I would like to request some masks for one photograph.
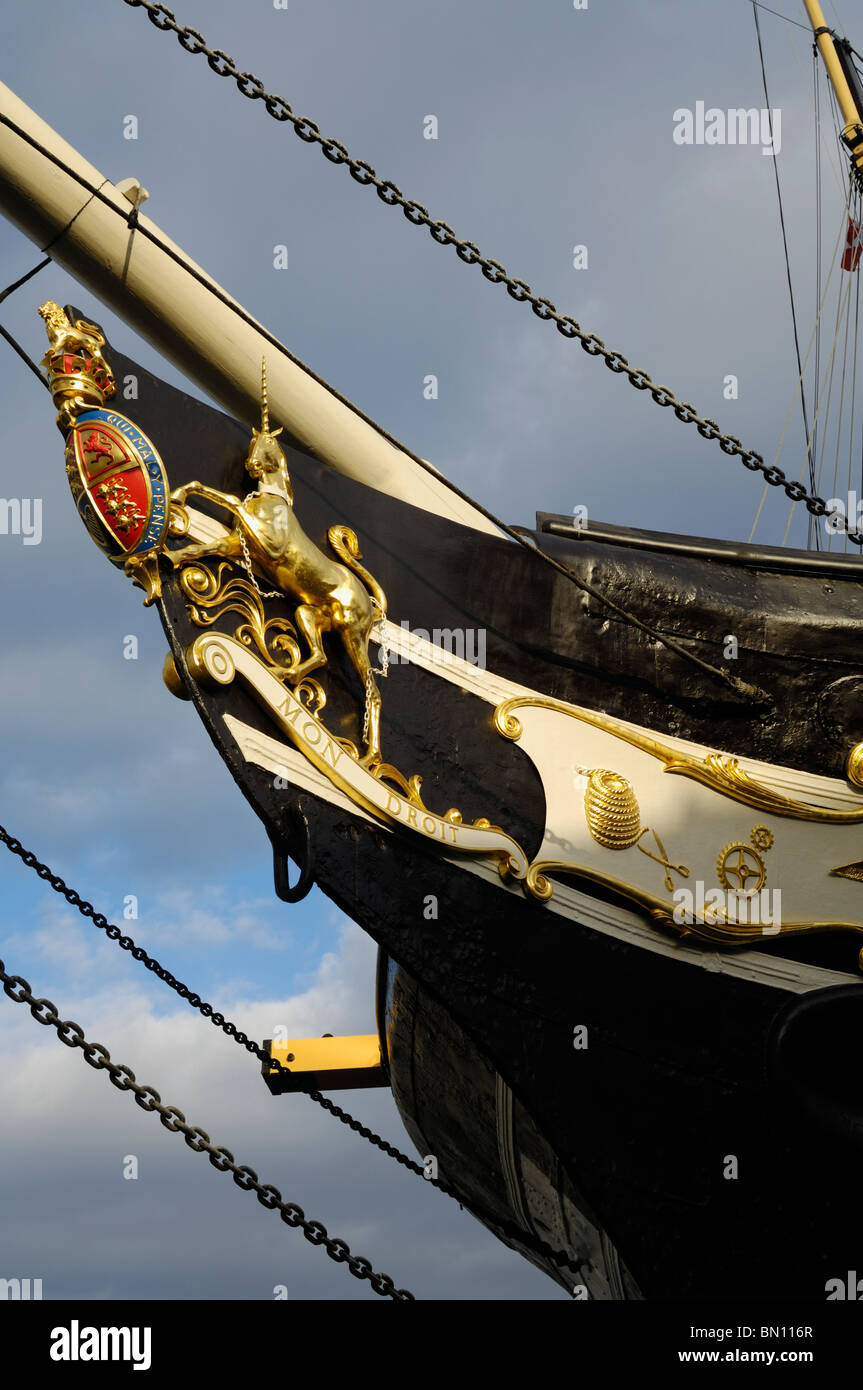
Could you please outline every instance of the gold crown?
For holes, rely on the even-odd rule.
[[[38,312],[44,318],[50,344],[40,364],[46,369],[54,402],[58,409],[57,425],[65,432],[82,410],[102,405],[115,394],[116,387],[112,371],[104,359],[101,350],[105,343],[104,337],[96,326],[80,319],[73,324],[60,306],[51,300],[41,305]]]

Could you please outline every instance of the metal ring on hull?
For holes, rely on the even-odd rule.
[[[300,902],[307,896],[314,884],[314,856],[307,818],[299,807],[293,807],[290,813],[291,827],[301,839],[302,847],[299,853],[292,856],[300,869],[300,874],[295,886],[290,884],[288,867],[289,851],[285,840],[272,831],[268,831],[273,851],[274,886],[277,895],[281,901],[293,904]]]

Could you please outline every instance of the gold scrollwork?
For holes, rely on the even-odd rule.
[[[778,939],[838,931],[863,935],[863,924],[841,921],[783,922],[775,933],[768,936],[762,923],[742,923],[728,921],[724,915],[707,914],[700,920],[678,922],[670,905],[648,892],[588,866],[557,860],[537,860],[530,865],[523,881],[524,891],[541,902],[547,902],[553,895],[553,884],[548,876],[554,874],[572,878],[584,884],[601,886],[620,900],[641,910],[655,927],[672,932],[682,940],[693,941],[706,945],[741,948],[754,945],[765,946]],[[863,970],[863,949],[858,954],[858,964]]]
[[[784,817],[818,823],[850,824],[863,821],[863,806],[845,810],[823,807],[789,798],[753,778],[740,766],[737,757],[711,753],[701,762],[689,755],[671,754],[664,771],[684,775],[747,806]]]
[[[856,743],[849,752],[846,762],[846,775],[848,780],[857,787],[863,787],[863,743]]]
[[[325,690],[317,680],[311,677],[307,677],[294,687],[294,694],[298,700],[317,721],[321,712],[325,706],[327,701]]]
[[[302,659],[295,626],[284,618],[267,619],[260,593],[249,581],[237,575],[230,561],[220,561],[214,570],[200,563],[189,563],[180,571],[179,586],[189,602],[187,609],[190,619],[198,627],[209,628],[229,614],[239,615],[244,620],[233,632],[235,639],[256,652],[267,668],[283,685],[289,685],[292,673]],[[368,767],[368,771],[384,785],[392,785],[417,810],[433,815],[421,797],[422,778],[418,773],[406,778],[394,765],[381,762]],[[294,695],[316,721],[320,722],[320,715],[326,704],[326,694],[322,685],[310,675],[292,686]],[[330,736],[355,762],[360,760],[360,751],[350,739]],[[457,826],[464,823],[461,811],[451,806],[440,819]],[[499,829],[483,817],[472,823],[475,828]]]
[[[144,606],[150,606],[157,598],[161,597],[161,580],[157,557],[151,554],[127,559],[124,566],[124,571],[134,584],[145,592]]]
[[[736,758],[714,753],[702,760],[673,750],[659,740],[625,726],[607,716],[566,705],[544,697],[514,697],[496,706],[493,724],[503,737],[517,742],[524,729],[515,711],[527,707],[548,709],[600,729],[636,747],[663,762],[664,770],[687,776],[734,800],[785,817],[823,823],[848,824],[863,821],[863,807],[845,810],[820,807],[788,798],[757,782],[741,769]],[[761,923],[732,922],[721,912],[705,913],[704,919],[678,923],[669,904],[643,889],[596,869],[567,860],[547,859],[532,862],[523,881],[524,891],[542,902],[553,897],[552,874],[603,887],[621,900],[641,909],[654,925],[670,929],[682,938],[720,946],[768,945],[775,939],[837,931],[863,935],[863,924],[840,920],[772,923],[769,935]],[[751,834],[751,845],[734,842],[719,855],[727,879],[734,876],[734,866],[728,863],[732,851],[741,851],[760,863],[759,888],[766,879],[763,855],[774,844],[774,834],[766,825],[756,825]],[[637,847],[666,868],[666,888],[672,871],[688,876],[686,865],[672,865],[654,830],[661,858],[638,843]],[[863,880],[863,861],[832,870],[833,875]],[[745,863],[743,889],[748,897],[753,897],[755,889],[745,890],[745,880],[753,874]],[[861,786],[863,782],[863,745],[860,745]],[[863,969],[863,950],[857,960]],[[649,832],[646,826],[638,837]]]
[[[863,881],[863,860],[852,862],[842,866],[838,866],[830,870],[831,876],[838,877],[860,882]]]
[[[179,586],[190,601],[189,616],[198,627],[210,627],[229,613],[239,614],[244,620],[233,633],[244,645],[255,648],[268,666],[279,678],[288,678],[301,661],[301,654],[295,625],[285,618],[266,619],[262,598],[251,582],[236,575],[230,562],[220,562],[215,571],[201,564],[187,564],[180,573]],[[322,693],[320,685],[313,681],[314,686]]]
[[[411,804],[421,811],[433,814],[423,801],[420,791],[423,779],[421,775],[415,774],[407,778],[392,764],[381,763],[371,770],[374,777],[385,784],[392,783]],[[439,818],[456,826],[464,823],[461,811],[451,807]],[[485,817],[473,823],[476,828],[487,828],[501,829],[493,826]]]
[[[715,752],[710,753],[703,759],[673,749],[647,734],[631,728],[608,716],[543,697],[513,697],[497,706],[494,713],[494,726],[503,737],[516,742],[521,737],[523,725],[514,712],[520,707],[533,707],[552,710],[613,735],[664,763],[664,771],[690,778],[742,804],[783,817],[817,823],[850,824],[863,822],[863,805],[847,809],[827,808],[787,797],[753,778],[741,767],[736,757]],[[858,760],[860,775],[863,780],[863,750]]]
[[[386,595],[374,577],[363,565],[357,536],[346,524],[329,527],[327,541],[338,560],[323,552],[304,531],[294,509],[294,495],[285,452],[277,440],[283,428],[270,429],[265,358],[262,363],[261,428],[254,428],[245,462],[246,471],[259,485],[244,497],[224,492],[198,480],[187,481],[169,493],[171,533],[188,532],[187,501],[193,494],[223,509],[233,519],[231,528],[219,536],[165,551],[166,557],[176,569],[205,556],[243,563],[249,580],[231,580],[236,595],[248,584],[260,599],[282,598],[293,606],[294,624],[280,619],[266,624],[262,607],[257,606],[241,639],[255,646],[263,658],[273,664],[276,652],[291,658],[287,663],[275,660],[275,665],[294,684],[328,664],[324,634],[337,635],[365,695],[362,733],[364,766],[371,767],[382,761],[380,735],[382,701],[369,651],[375,629],[386,614]],[[205,578],[201,602],[212,602]],[[301,659],[297,633],[303,638],[307,653]],[[274,588],[260,590],[256,573]],[[247,607],[247,594],[239,601]]]

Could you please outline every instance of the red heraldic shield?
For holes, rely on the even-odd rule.
[[[167,516],[167,481],[162,463],[149,440],[126,418],[110,411],[101,409],[83,412],[67,436],[67,474],[82,518],[95,541],[115,563],[122,563],[129,557],[152,549],[160,544],[165,532]]]

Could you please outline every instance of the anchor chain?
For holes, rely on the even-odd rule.
[[[659,406],[671,409],[683,424],[693,424],[704,439],[717,442],[724,454],[738,458],[747,470],[761,473],[770,486],[781,487],[792,502],[803,502],[811,516],[828,516],[853,544],[863,546],[863,530],[849,530],[847,520],[840,512],[830,511],[823,497],[808,493],[803,483],[788,479],[782,468],[767,464],[760,453],[746,448],[736,436],[722,433],[716,421],[699,415],[694,405],[681,400],[666,386],[655,383],[646,370],[632,366],[624,354],[609,348],[596,334],[585,332],[573,316],[561,314],[550,299],[537,295],[525,281],[511,277],[500,262],[483,256],[478,246],[468,240],[460,240],[449,224],[435,219],[421,203],[407,198],[393,181],[380,178],[368,162],[353,158],[343,143],[323,135],[315,121],[296,115],[285,98],[267,92],[262,80],[250,72],[240,72],[234,60],[222,50],[209,48],[201,32],[179,23],[170,9],[154,0],[122,0],[131,7],[144,9],[150,22],[162,32],[175,32],[182,47],[191,54],[202,53],[216,75],[233,78],[240,92],[251,100],[262,100],[269,115],[281,122],[290,122],[296,135],[306,143],[317,143],[325,157],[333,164],[346,165],[352,178],[362,186],[372,185],[386,206],[400,207],[411,225],[427,227],[437,244],[454,246],[457,256],[468,265],[477,265],[490,283],[504,285],[512,300],[528,304],[539,319],[552,322],[564,338],[577,340],[591,357],[601,357],[611,372],[625,375],[636,390],[647,391]]]
[[[330,1237],[322,1222],[306,1219],[303,1209],[294,1203],[284,1201],[278,1188],[270,1184],[261,1184],[255,1171],[247,1165],[237,1165],[230,1150],[213,1145],[208,1134],[200,1126],[191,1126],[178,1108],[162,1104],[160,1093],[151,1086],[138,1084],[133,1071],[126,1065],[113,1062],[107,1049],[98,1042],[88,1042],[81,1027],[72,1020],[60,1020],[57,1008],[48,998],[34,998],[30,984],[23,977],[7,974],[4,961],[0,960],[0,978],[5,993],[13,1002],[27,1004],[34,1019],[45,1026],[53,1026],[60,1041],[70,1048],[81,1048],[86,1063],[97,1070],[106,1070],[112,1084],[120,1090],[133,1092],[136,1104],[148,1112],[158,1112],[162,1125],[171,1132],[183,1134],[186,1144],[197,1153],[206,1152],[212,1165],[222,1172],[230,1172],[236,1185],[244,1191],[254,1191],[260,1203],[268,1210],[278,1210],[282,1219],[288,1226],[301,1228],[307,1240],[314,1245],[323,1245],[329,1257],[337,1263],[345,1263],[350,1273],[360,1280],[368,1279],[375,1294],[398,1301],[414,1301],[415,1296],[407,1289],[397,1289],[389,1274],[376,1272],[365,1257],[353,1255],[345,1240]]]
[[[290,1076],[291,1069],[275,1059],[220,1012],[181,982],[169,971],[100,913],[31,853],[0,824],[0,842],[53,889],[122,949],[129,953],[228,1036],[272,1070]],[[427,1177],[424,1167],[384,1139],[318,1090],[310,1088],[301,1092],[379,1150],[481,1219],[487,1215],[476,1203],[467,1206],[456,1191],[442,1179]],[[487,1220],[505,1235],[552,1262],[558,1267],[579,1274],[583,1262],[551,1247],[540,1238],[497,1216],[488,1215]]]
[[[710,664],[669,637],[646,624],[591,585],[522,535],[519,528],[508,524],[449,480],[445,479],[425,461],[373,422],[367,422],[420,468],[441,481],[449,490],[484,516],[520,546],[535,555],[539,562],[555,570],[569,582],[615,612],[625,621],[668,650],[696,666],[711,678],[724,684],[737,695],[756,702],[770,702],[771,696],[754,685]],[[141,224],[138,231],[178,264],[193,278],[282,353],[290,356],[285,348],[199,271],[185,262],[178,252]],[[78,182],[115,213],[117,209],[109,199],[55,154],[34,140],[6,115],[0,113],[0,124],[12,130],[68,176]],[[320,384],[345,406],[359,414],[354,406],[322,380]],[[302,367],[316,380],[320,381],[307,367]]]

